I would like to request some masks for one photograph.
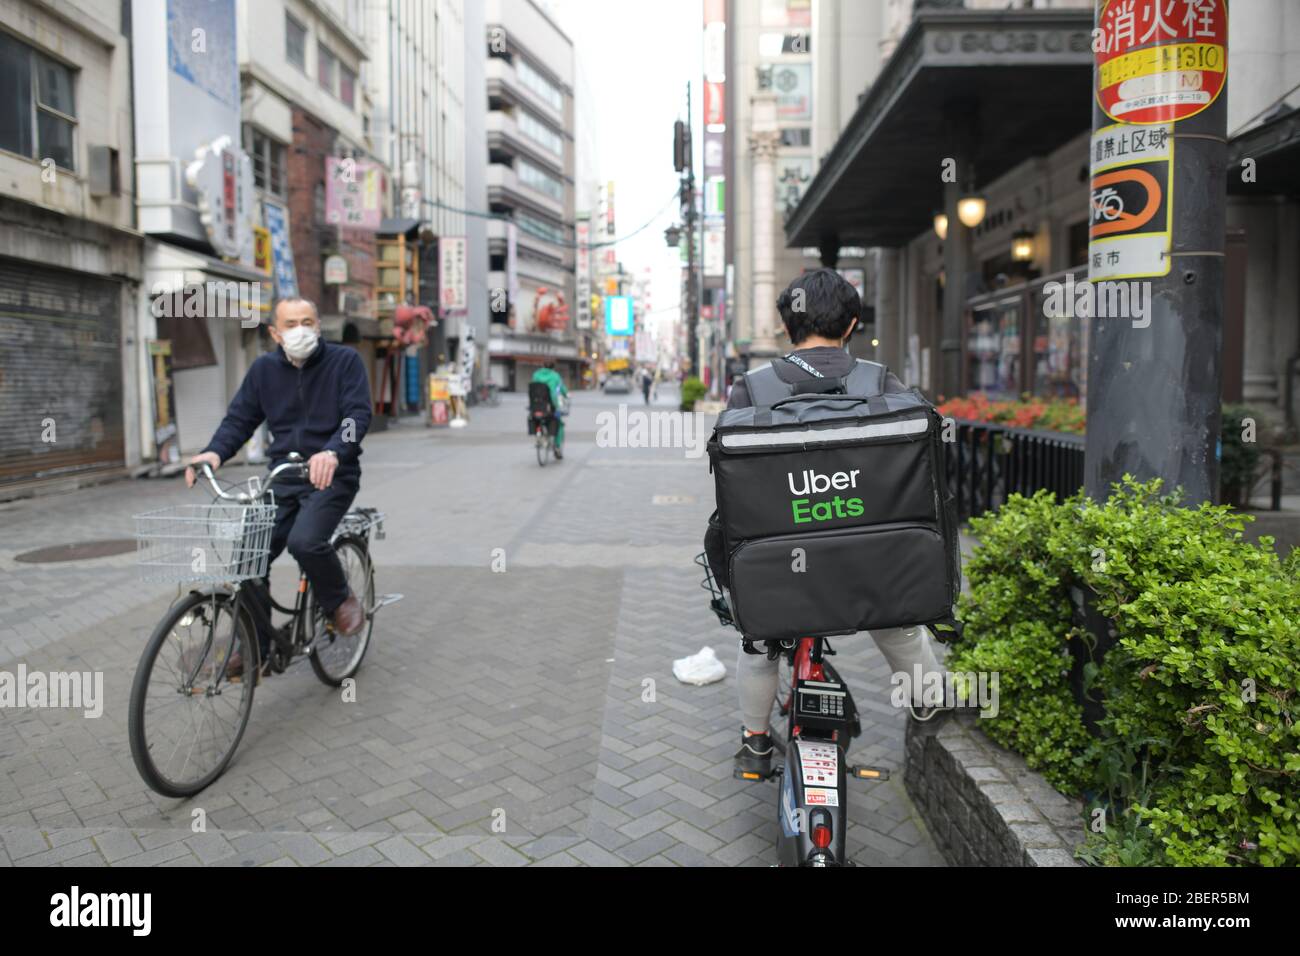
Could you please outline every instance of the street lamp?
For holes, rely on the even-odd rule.
[[[981,195],[973,193],[960,198],[957,204],[957,212],[959,220],[968,228],[973,228],[979,225],[985,215],[987,202],[985,198]]]
[[[933,227],[936,234],[941,241],[946,240],[948,229],[948,218],[946,214],[942,212],[935,212],[933,219]]]
[[[1011,257],[1013,261],[1023,263],[1032,261],[1034,249],[1033,241],[1034,235],[1026,229],[1022,228],[1012,235]]]

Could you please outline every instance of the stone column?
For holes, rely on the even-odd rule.
[[[775,159],[779,136],[776,120],[776,96],[760,77],[759,91],[750,97],[751,130],[748,141],[751,159],[752,201],[752,292],[751,303],[752,325],[751,355],[756,358],[772,357],[778,353],[775,324],[779,320],[775,304],[774,272],[775,246],[774,231],[778,223],[775,205]]]

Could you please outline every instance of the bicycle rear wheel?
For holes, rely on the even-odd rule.
[[[132,685],[128,718],[128,736],[134,764],[147,785],[163,796],[181,798],[196,795],[219,777],[232,759],[248,723],[256,681],[258,658],[251,620],[229,595],[191,593],[171,608],[153,632],[144,649]],[[228,674],[230,661],[237,654],[243,661],[242,675]]]
[[[317,629],[309,656],[315,675],[326,685],[339,686],[346,679],[355,675],[368,648],[374,623],[375,592],[373,567],[365,540],[359,536],[347,535],[335,541],[335,550],[341,564],[351,592],[361,604],[365,615],[365,622],[358,634],[351,637],[343,637],[326,628],[323,614],[317,606],[313,592],[308,607],[310,625]]]
[[[536,453],[539,466],[545,467],[549,458],[552,446],[552,440],[546,428],[539,425],[535,439]]]

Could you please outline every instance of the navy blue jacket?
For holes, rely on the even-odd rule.
[[[224,463],[242,447],[265,419],[273,438],[267,454],[273,463],[281,462],[294,450],[307,459],[319,452],[332,449],[339,457],[339,471],[359,471],[360,446],[371,419],[371,404],[368,378],[360,355],[351,348],[322,341],[299,369],[293,365],[280,347],[255,359],[219,427],[205,450],[217,453]]]

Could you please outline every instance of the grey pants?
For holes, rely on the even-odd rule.
[[[768,732],[770,717],[777,692],[779,660],[768,660],[764,654],[746,654],[741,645],[737,665],[737,674],[740,704],[745,728],[752,733]],[[912,676],[915,665],[920,664],[924,674],[945,672],[931,645],[932,639],[926,628],[918,625],[906,628],[891,628],[870,632],[889,665],[892,674],[904,673]]]

